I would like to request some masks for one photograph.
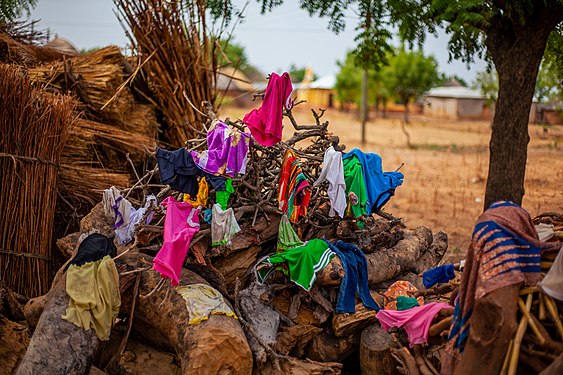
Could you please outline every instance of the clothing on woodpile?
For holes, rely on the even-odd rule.
[[[341,152],[335,150],[333,146],[330,146],[325,152],[321,172],[318,178],[313,185],[315,187],[319,185],[324,181],[328,181],[328,185],[327,194],[329,198],[331,206],[329,213],[329,216],[333,217],[337,213],[342,218],[344,217],[346,206],[346,185],[344,177],[344,172]]]
[[[445,264],[440,266],[427,270],[423,273],[423,283],[426,288],[429,288],[439,283],[448,283],[451,279],[455,278],[454,264]]]
[[[175,291],[182,296],[185,301],[189,316],[188,324],[199,324],[203,321],[208,319],[210,315],[224,315],[237,318],[235,314],[225,301],[222,295],[217,290],[206,284],[191,284],[176,287]]]
[[[300,217],[305,216],[307,212],[307,208],[311,197],[311,192],[308,181],[295,154],[291,149],[287,149],[284,156],[279,179],[279,189],[278,193],[279,209],[287,214],[292,223],[296,223]]]

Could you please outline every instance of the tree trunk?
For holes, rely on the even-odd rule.
[[[521,205],[524,192],[524,183],[527,153],[527,145],[529,141],[528,126],[529,114],[538,71],[549,34],[563,18],[563,7],[555,5],[550,0],[545,7],[538,2],[532,14],[527,17],[525,25],[521,25],[519,20],[512,20],[505,16],[498,16],[492,20],[490,28],[487,32],[486,45],[491,55],[499,76],[499,92],[492,127],[492,133],[490,143],[490,162],[485,197],[485,209],[492,203],[498,200],[509,200]]]

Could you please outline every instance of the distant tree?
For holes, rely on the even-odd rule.
[[[425,56],[421,51],[407,51],[402,47],[393,56],[389,58],[389,65],[382,69],[381,74],[384,84],[390,93],[398,98],[405,108],[404,113],[405,122],[408,123],[408,107],[409,103],[419,97],[431,88],[435,86],[439,79],[437,70],[438,64],[433,56]]]
[[[472,89],[478,90],[485,99],[488,105],[491,106],[496,102],[498,94],[499,86],[498,76],[495,69],[490,70],[492,71],[485,71],[477,72],[476,77],[472,85]]]
[[[356,64],[355,56],[352,52],[348,52],[344,61],[338,61],[339,71],[336,77],[335,89],[340,102],[346,105],[353,104],[360,105],[361,97],[361,84],[363,69]],[[381,75],[374,69],[368,69],[368,104],[372,105],[381,103],[385,104],[389,96],[387,90],[382,81]]]
[[[21,16],[25,14],[29,15],[30,11],[36,6],[38,0],[0,0],[0,23],[14,21]]]
[[[296,64],[292,63],[287,71],[290,75],[291,78],[294,83],[298,83],[302,81],[303,81],[307,68],[308,67],[298,67]],[[317,74],[313,72],[313,80],[319,79]]]
[[[263,73],[257,68],[251,64],[246,52],[245,47],[231,39],[231,40],[220,40],[221,50],[221,56],[219,56],[218,61],[219,66],[231,66],[236,68],[245,74],[250,80],[254,81],[263,80],[265,77]]]
[[[548,42],[544,57],[540,66],[536,83],[535,95],[539,102],[551,101],[555,102],[559,101],[563,101],[563,33],[552,33]]]

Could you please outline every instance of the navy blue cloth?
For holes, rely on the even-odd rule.
[[[368,284],[367,262],[364,253],[354,245],[346,243],[342,241],[338,241],[333,244],[325,240],[328,245],[337,255],[340,259],[345,271],[345,275],[341,281],[340,286],[339,294],[336,307],[336,313],[355,313],[356,292],[366,308],[370,310],[380,311],[380,307],[371,296]]]
[[[70,262],[65,268],[65,271],[71,265],[81,266],[86,263],[98,261],[107,255],[111,256],[112,258],[116,256],[117,252],[116,248],[112,240],[114,239],[98,233],[94,233],[85,238],[80,244],[76,253]]]
[[[455,277],[454,268],[454,264],[444,264],[446,265],[439,266],[428,270],[423,273],[423,283],[426,288],[429,288],[438,283],[446,283]]]
[[[373,213],[384,206],[394,194],[396,188],[403,183],[404,175],[400,172],[383,172],[382,167],[382,160],[380,156],[374,153],[364,153],[358,149],[354,149],[343,155],[343,159],[355,156],[360,160],[364,177],[368,201],[369,212]]]
[[[167,184],[172,188],[182,193],[186,193],[193,197],[197,196],[198,188],[198,183],[197,176],[204,176],[213,189],[217,191],[222,191],[226,189],[226,178],[222,176],[216,176],[205,172],[198,168],[188,150],[183,148],[173,151],[165,150],[157,147],[156,154],[160,175],[162,183]]]

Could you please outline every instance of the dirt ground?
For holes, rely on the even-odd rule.
[[[375,152],[382,156],[384,170],[391,171],[404,164],[401,170],[405,176],[403,185],[396,190],[396,195],[385,205],[385,210],[397,217],[401,217],[408,227],[426,226],[435,230],[443,230],[448,234],[450,241],[447,257],[451,260],[458,259],[464,255],[470,242],[472,231],[475,221],[483,210],[483,201],[488,170],[488,144],[490,137],[490,123],[480,121],[454,121],[421,116],[415,116],[406,128],[410,135],[413,148],[408,148],[405,134],[401,131],[401,118],[371,118],[366,129],[367,145],[361,149],[365,152]],[[563,126],[551,126],[546,133],[540,125],[529,125],[531,140],[529,146],[523,205],[533,216],[546,211],[563,211]],[[323,118],[330,121],[329,130],[339,137],[349,150],[355,147],[361,147],[361,124],[354,115],[334,110],[327,110]],[[293,110],[299,123],[313,124],[314,119],[306,102]],[[221,114],[232,119],[242,118],[249,109],[231,108],[222,108]],[[284,139],[290,138],[294,131],[289,121],[284,120]]]

